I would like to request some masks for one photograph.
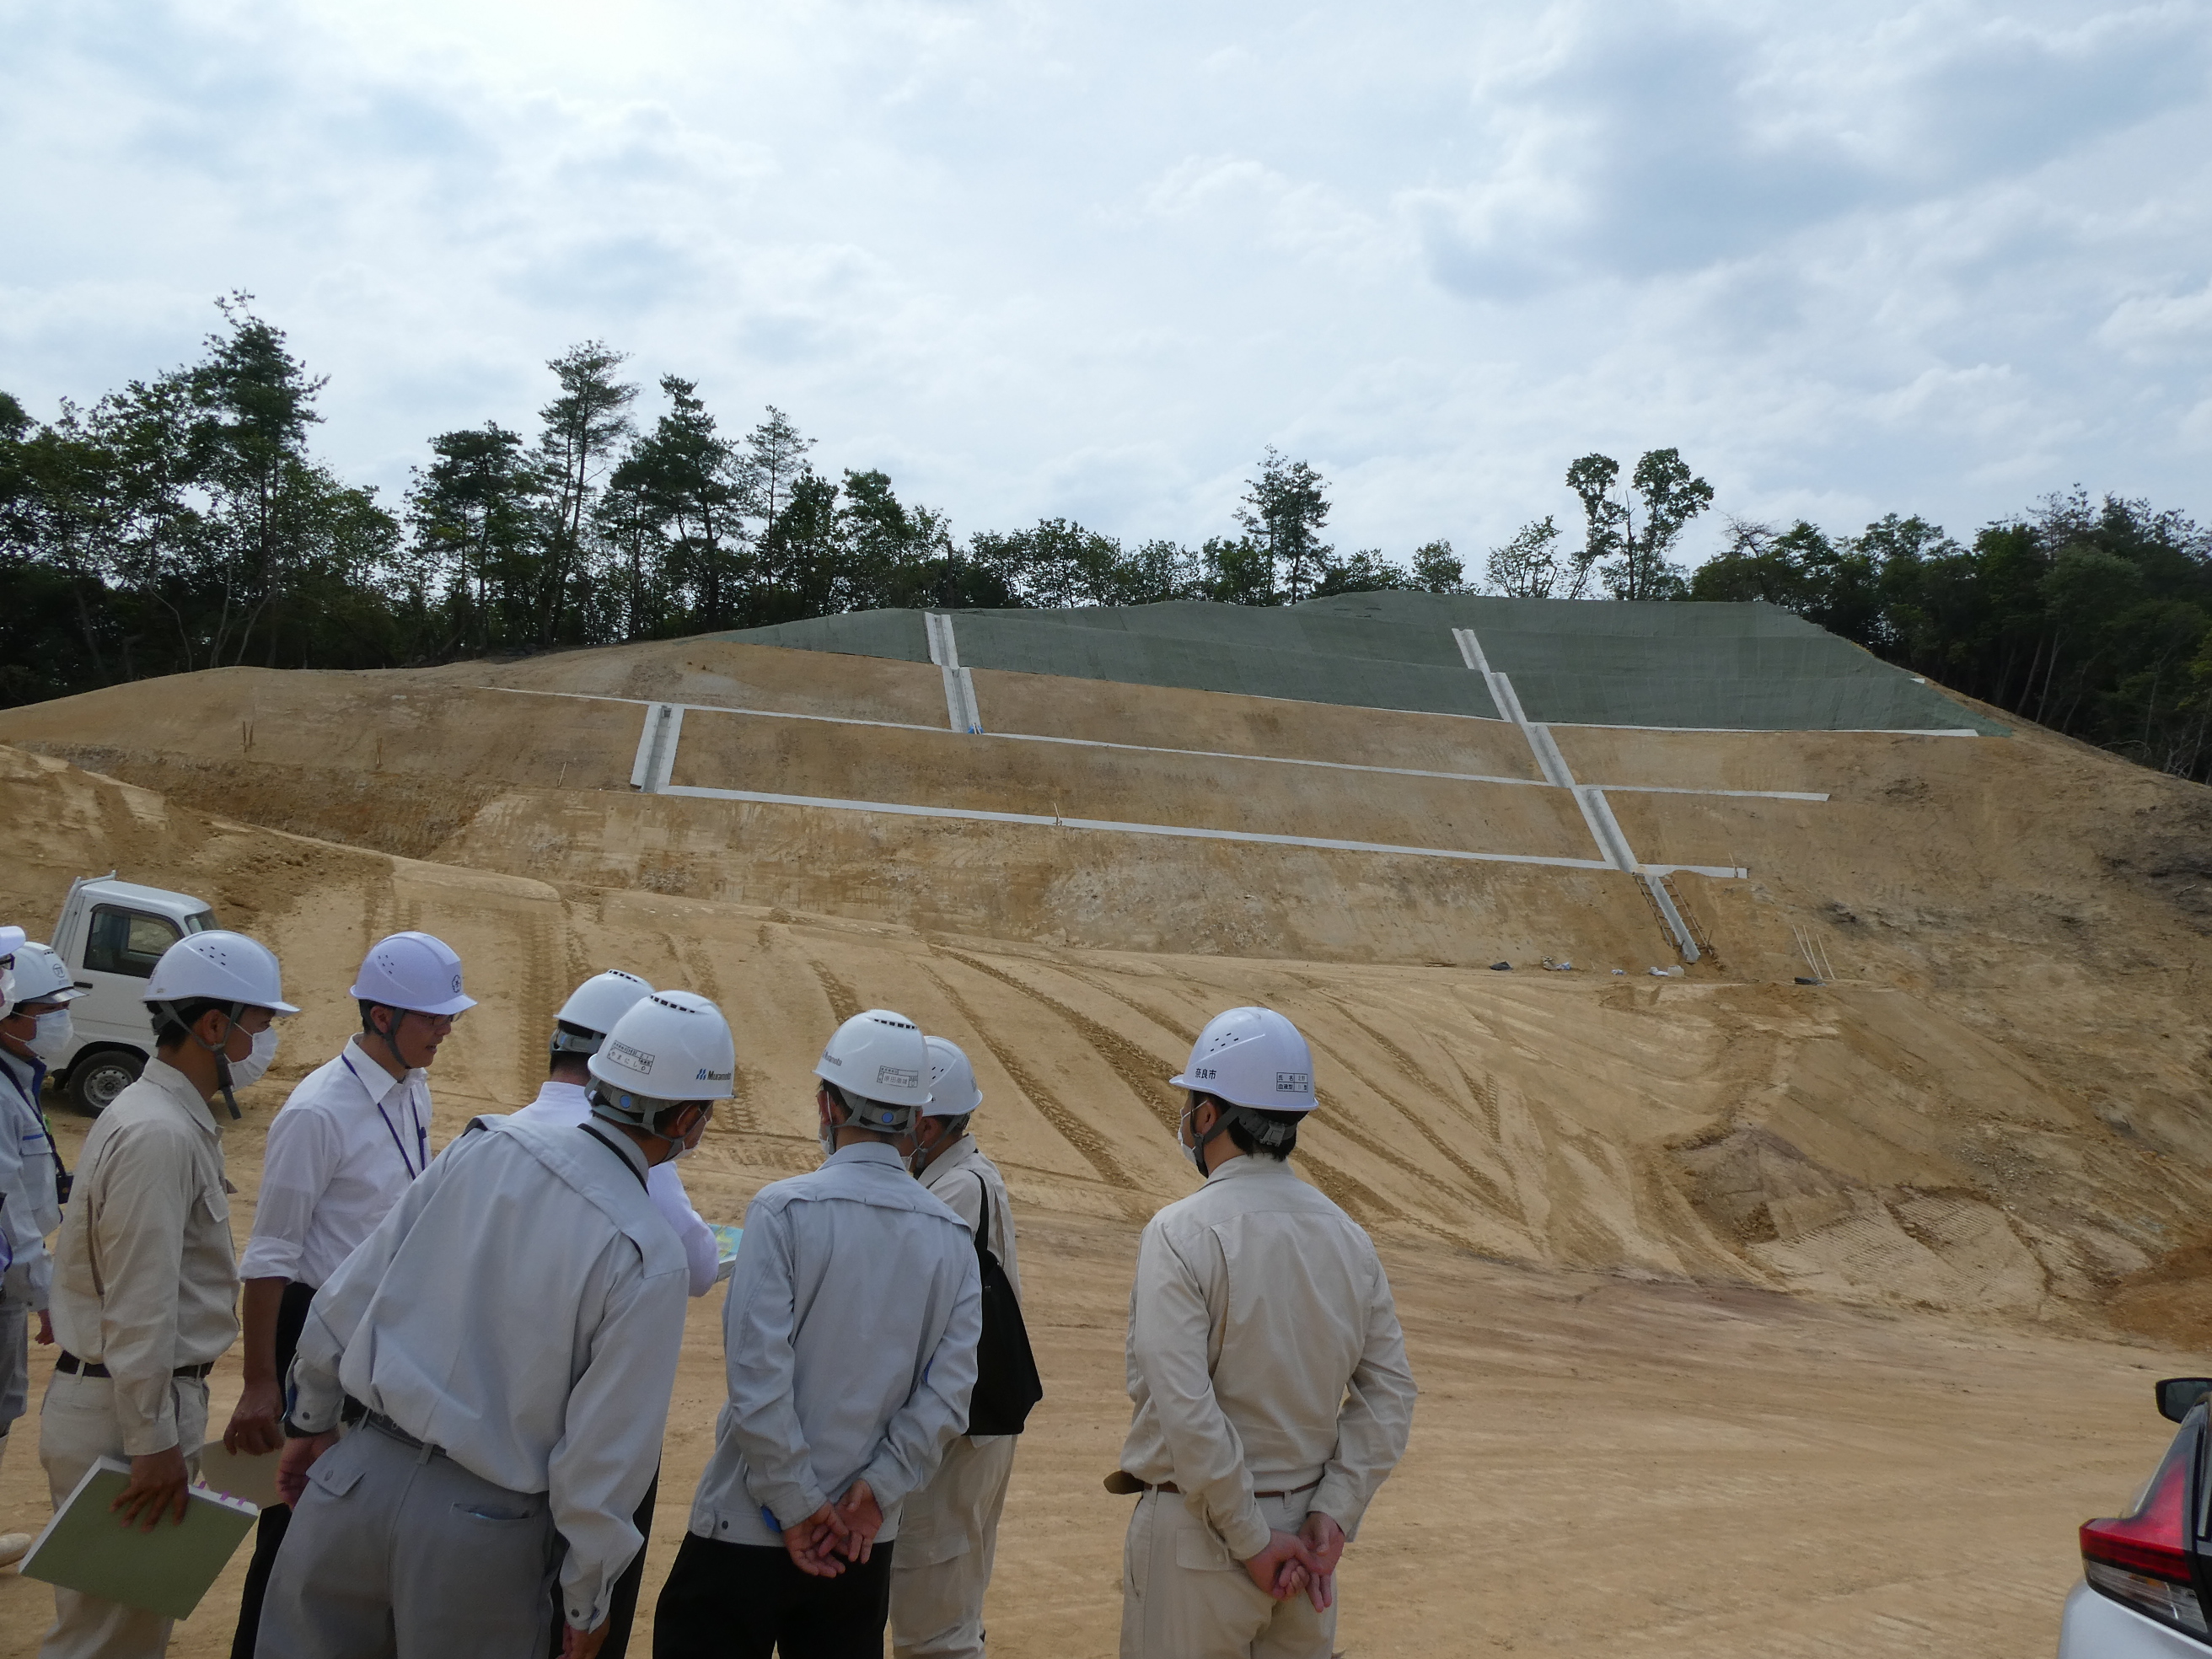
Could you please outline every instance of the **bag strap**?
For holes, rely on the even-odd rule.
[[[988,1188],[978,1170],[974,1172],[979,1186],[979,1212],[980,1218],[978,1240],[981,1248],[987,1252],[990,1252],[990,1195]]]

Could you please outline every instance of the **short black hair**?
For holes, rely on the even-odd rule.
[[[939,1120],[945,1127],[945,1134],[947,1140],[956,1139],[967,1133],[971,1114],[962,1114],[956,1116],[939,1115]]]
[[[191,1030],[209,1011],[216,1011],[235,1015],[236,1005],[222,1000],[204,997],[190,999],[153,1010],[156,1023],[155,1039],[157,1050],[172,1050],[192,1040]]]
[[[1241,1153],[1284,1161],[1295,1149],[1303,1113],[1265,1110],[1224,1101],[1216,1095],[1194,1091],[1191,1096],[1194,1112],[1199,1102],[1211,1102],[1223,1116],[1228,1138]]]

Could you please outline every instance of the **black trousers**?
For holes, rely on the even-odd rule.
[[[267,1584],[291,1517],[289,1507],[274,1504],[261,1510],[257,1526],[255,1546],[242,1590],[240,1615],[231,1649],[232,1659],[254,1659],[259,1625]],[[315,1290],[296,1280],[286,1284],[279,1310],[275,1336],[276,1368],[280,1382],[287,1379]]]
[[[866,1564],[852,1564],[836,1578],[817,1578],[801,1572],[782,1547],[753,1547],[720,1542],[687,1533],[656,1605],[653,1659],[769,1659],[773,1651],[784,1659],[881,1659],[890,1603],[892,1543],[878,1543]]]
[[[625,1659],[645,1570],[647,1551],[657,1498],[659,1473],[657,1469],[633,1521],[641,1535],[641,1544],[634,1559],[617,1580],[611,1597],[607,1636],[599,1651],[599,1659]],[[551,1593],[553,1635],[550,1652],[556,1659],[562,1650],[567,1616],[557,1573]]]

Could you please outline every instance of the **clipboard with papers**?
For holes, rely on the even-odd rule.
[[[187,1488],[187,1510],[181,1524],[164,1517],[150,1532],[126,1524],[108,1507],[129,1482],[129,1465],[105,1456],[93,1465],[38,1536],[17,1569],[24,1576],[173,1619],[188,1618],[255,1523],[259,1510],[250,1502],[196,1486]]]

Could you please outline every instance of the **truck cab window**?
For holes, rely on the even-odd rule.
[[[183,922],[183,931],[187,936],[214,928],[216,925],[211,910],[202,910],[185,916]]]
[[[100,905],[93,910],[83,965],[88,969],[148,979],[162,953],[180,937],[177,927],[167,918]]]

